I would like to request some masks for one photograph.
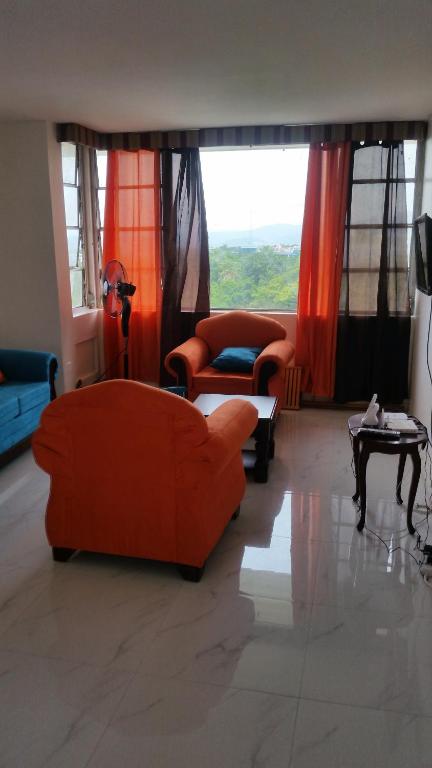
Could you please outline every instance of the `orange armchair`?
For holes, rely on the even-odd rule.
[[[154,559],[177,563],[184,577],[196,581],[200,578],[205,562],[239,505],[245,490],[245,478],[240,448],[257,425],[257,410],[245,401],[231,401],[218,408],[207,420],[188,400],[134,381],[114,380],[67,393],[51,403],[43,413],[41,423],[33,438],[33,452],[38,465],[51,476],[51,490],[46,512],[46,532],[55,560],[67,560],[76,549]]]
[[[274,395],[278,397],[278,411],[281,407],[284,388],[285,369],[289,364],[294,365],[294,347],[286,338],[286,330],[277,320],[240,310],[228,312],[202,320],[196,325],[196,335],[169,353],[165,359],[165,365],[168,371],[177,378],[179,384],[187,387],[189,399],[193,400],[201,393]],[[262,351],[258,357],[251,373],[233,373],[221,372],[211,367],[210,363],[220,352],[223,348],[234,346],[262,347]]]

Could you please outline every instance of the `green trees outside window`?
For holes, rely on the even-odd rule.
[[[300,245],[263,246],[256,248],[225,246],[210,248],[211,302],[211,309],[251,309],[296,311],[300,254]]]

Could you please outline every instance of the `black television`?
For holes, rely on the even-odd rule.
[[[425,214],[414,221],[415,254],[416,266],[416,281],[417,289],[427,295],[432,295],[432,218]]]

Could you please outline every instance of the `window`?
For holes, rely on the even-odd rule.
[[[212,309],[230,309],[239,308],[259,310],[296,311],[301,237],[308,162],[308,147],[290,147],[231,150],[201,150],[201,163],[205,196],[210,252],[210,297]]]
[[[82,196],[78,146],[66,143],[62,143],[62,161],[64,192],[65,211],[71,291],[73,308],[83,306],[85,295],[85,277],[84,252]]]
[[[380,143],[363,146],[362,141],[354,154],[351,204],[346,226],[346,241],[340,305],[342,311],[349,305],[350,315],[376,315],[382,242],[385,235],[390,256],[387,269],[389,312],[393,314],[403,314],[409,311],[407,268],[409,260],[413,218],[417,141],[404,141],[400,152],[391,155],[387,146]]]
[[[72,304],[73,309],[84,307],[94,308],[100,304],[100,272],[103,238],[103,215],[105,200],[106,168],[106,151],[97,152],[93,149],[62,142],[62,164],[66,225]]]

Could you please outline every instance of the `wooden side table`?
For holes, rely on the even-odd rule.
[[[362,437],[357,434],[364,414],[357,414],[349,418],[348,423],[349,432],[352,440],[356,480],[356,490],[352,501],[360,501],[360,519],[356,527],[360,532],[364,529],[366,514],[366,468],[371,453],[394,454],[399,455],[399,460],[396,485],[396,498],[398,505],[403,503],[400,492],[407,455],[411,455],[413,470],[407,506],[407,527],[410,534],[414,533],[415,529],[412,523],[412,512],[421,471],[421,461],[419,453],[419,447],[424,447],[428,441],[428,436],[426,427],[414,417],[410,417],[418,424],[418,434],[402,434],[399,441],[384,440],[379,438]]]

